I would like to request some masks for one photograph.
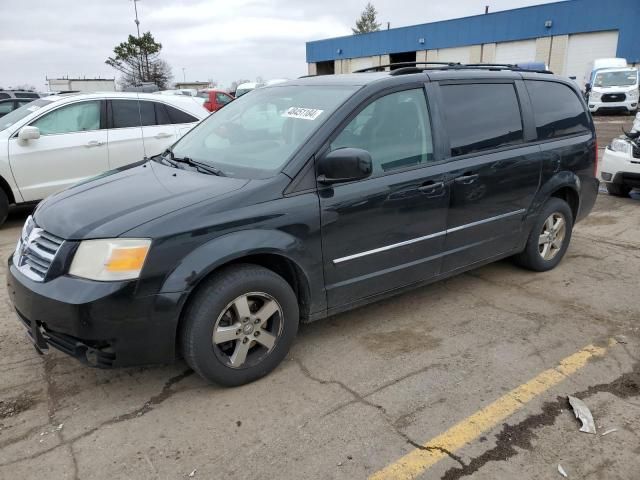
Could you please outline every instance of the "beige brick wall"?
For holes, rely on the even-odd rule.
[[[553,36],[549,66],[550,70],[559,75],[564,75],[569,36],[567,35],[562,35],[558,36]]]
[[[544,62],[546,65],[549,61],[549,57],[551,45],[551,37],[542,37],[536,39],[536,47],[535,62]]]
[[[481,63],[495,63],[496,51],[496,43],[487,43],[482,46],[482,54]]]
[[[438,61],[438,50],[430,50],[426,51],[426,61],[433,62]]]
[[[380,65],[387,65],[391,63],[390,59],[390,55],[381,55],[380,58]],[[385,70],[389,70],[388,66]]]
[[[469,47],[470,48],[470,52],[469,56],[470,60],[470,63],[481,63],[482,59],[481,58],[482,49],[481,45],[474,45]]]
[[[317,75],[317,68],[316,63],[309,63],[308,66],[308,75]]]

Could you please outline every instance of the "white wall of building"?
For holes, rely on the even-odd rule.
[[[494,63],[505,64],[513,64],[525,62],[533,62],[536,57],[536,42],[535,38],[530,40],[496,43],[495,59]]]
[[[51,91],[68,91],[70,90],[83,92],[110,91],[116,91],[115,79],[48,79],[49,89]]]

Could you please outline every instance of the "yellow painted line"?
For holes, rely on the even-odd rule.
[[[416,449],[369,477],[370,480],[405,479],[413,479],[448,455],[444,451],[454,452],[492,428],[513,414],[531,400],[563,381],[567,377],[584,367],[591,358],[603,355],[607,352],[605,348],[590,345],[564,359],[555,367],[544,371],[532,379],[512,390],[489,405],[478,411],[429,441],[422,446],[427,450]]]

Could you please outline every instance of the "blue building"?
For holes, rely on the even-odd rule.
[[[375,32],[308,42],[306,52],[309,74],[347,73],[363,68],[405,61],[440,61],[468,63],[498,63],[543,62],[555,73],[582,79],[590,61],[599,58],[623,57],[631,64],[640,64],[640,0],[567,0],[559,2]]]

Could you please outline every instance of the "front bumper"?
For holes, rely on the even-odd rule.
[[[626,153],[614,151],[607,147],[604,152],[601,167],[601,177],[603,181],[610,183],[621,184],[625,184],[636,187],[640,187],[640,158],[636,158]]]
[[[77,358],[81,361],[93,366],[107,368],[172,362],[175,357],[175,339],[181,293],[160,294],[140,297],[136,296],[136,282],[98,282],[66,276],[61,276],[46,282],[34,282],[18,271],[10,258],[8,263],[7,282],[8,293],[19,318],[25,326],[38,351],[43,352],[51,346]]]
[[[593,113],[604,111],[617,111],[624,110],[628,112],[635,112],[638,108],[638,99],[628,100],[620,102],[609,102],[593,101],[589,98],[588,106],[590,111]]]

